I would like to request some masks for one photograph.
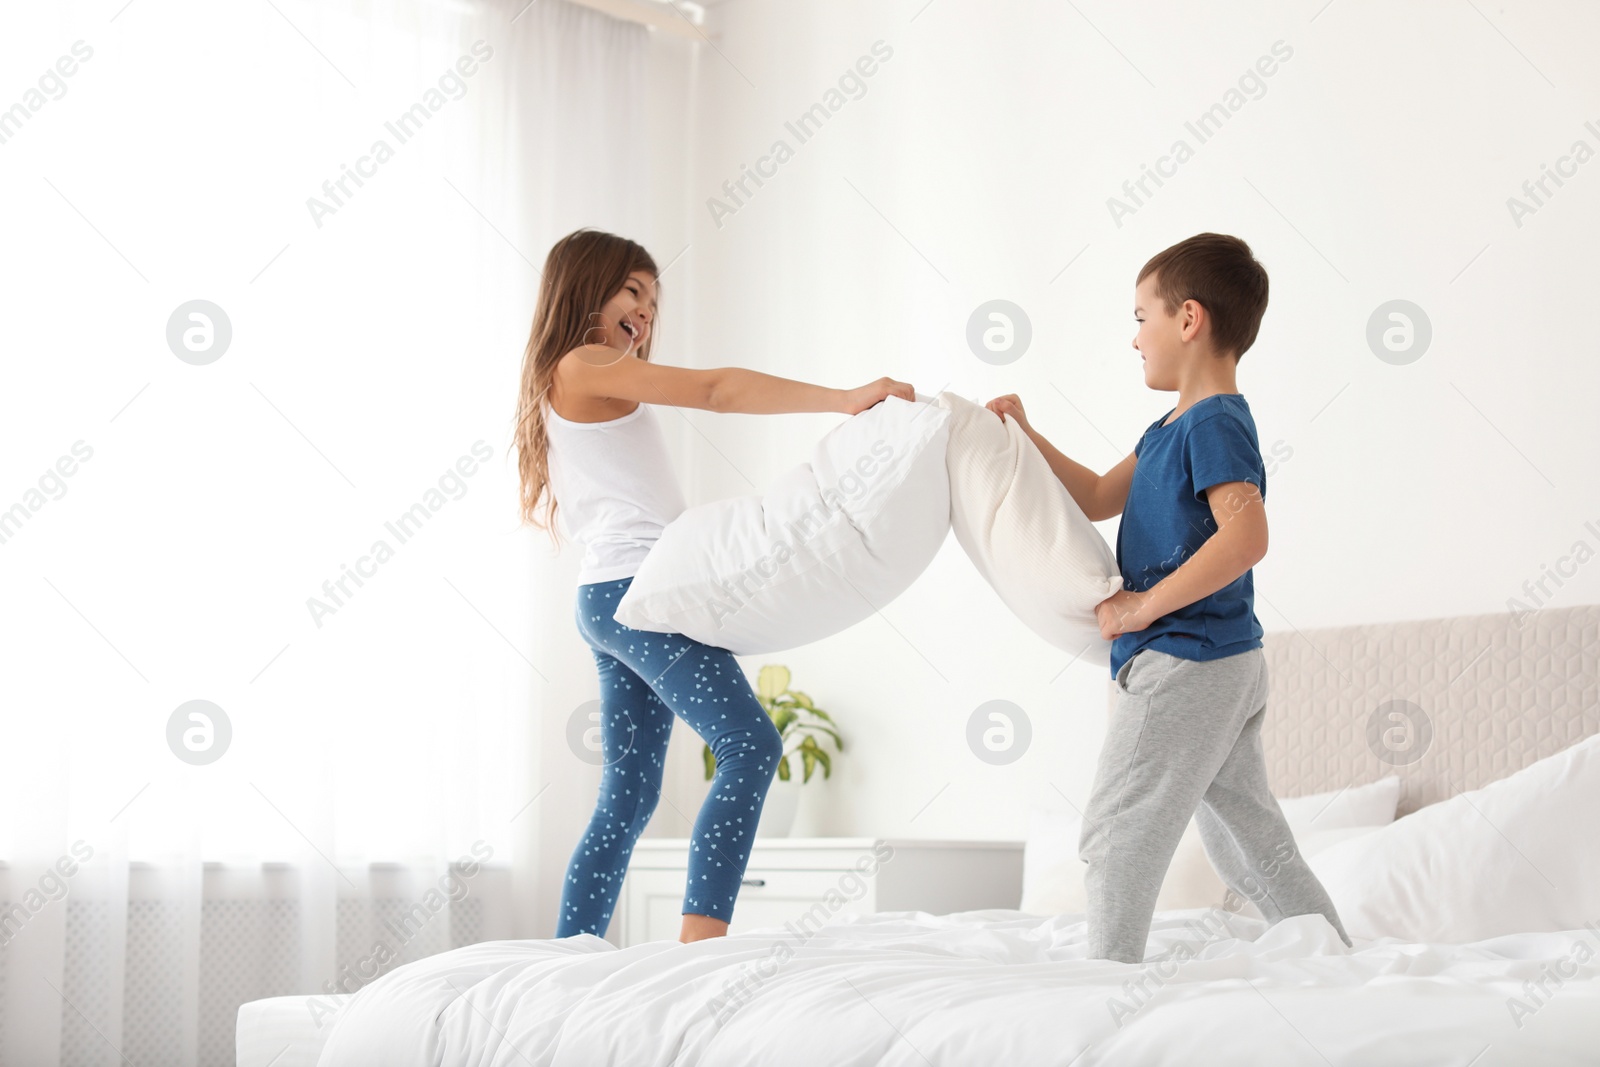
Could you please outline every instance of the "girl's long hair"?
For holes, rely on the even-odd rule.
[[[658,276],[656,263],[643,247],[628,239],[598,230],[580,229],[559,240],[550,250],[545,263],[535,312],[522,364],[514,443],[518,455],[520,520],[556,535],[557,502],[549,486],[547,403],[557,363],[564,355],[583,345],[599,310],[621,289],[630,273],[639,269]],[[659,318],[652,315],[649,338],[635,351],[638,358],[649,360]]]

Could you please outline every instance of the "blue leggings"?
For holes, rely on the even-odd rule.
[[[657,806],[674,712],[708,744],[716,758],[715,775],[692,830],[683,912],[730,921],[765,798],[782,753],[782,740],[731,652],[683,636],[630,629],[614,621],[614,610],[633,578],[578,586],[576,616],[579,632],[592,648],[601,680],[601,740],[604,763],[597,804],[586,831],[572,855],[565,880],[556,937],[606,933],[634,845]]]

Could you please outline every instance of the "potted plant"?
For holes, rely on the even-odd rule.
[[[757,830],[757,836],[782,837],[790,832],[798,804],[798,787],[809,781],[820,766],[824,780],[831,776],[831,757],[818,738],[831,740],[837,752],[843,752],[843,741],[831,716],[815,705],[806,693],[790,689],[791,672],[782,665],[765,665],[759,672],[756,690],[761,705],[772,720],[783,742],[783,753],[777,769],[777,778],[767,796]],[[709,746],[703,745],[704,777],[709,781],[715,773],[715,758]],[[790,761],[791,756],[799,756],[802,776],[796,783]]]

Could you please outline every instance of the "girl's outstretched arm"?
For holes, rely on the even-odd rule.
[[[914,402],[913,386],[885,377],[853,389],[836,389],[740,368],[693,369],[659,364],[624,355],[609,346],[590,344],[565,355],[558,367],[562,390],[587,399],[614,399],[730,413],[763,414],[807,412],[835,412],[856,415],[891,395]]]

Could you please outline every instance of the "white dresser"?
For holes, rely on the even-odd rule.
[[[836,915],[908,910],[940,914],[969,910],[1018,908],[1021,896],[1023,842],[1004,841],[960,841],[889,838],[758,838],[752,851],[729,933],[802,922],[815,926]],[[614,936],[621,946],[679,938],[687,873],[688,840],[679,837],[638,840],[622,889]]]

